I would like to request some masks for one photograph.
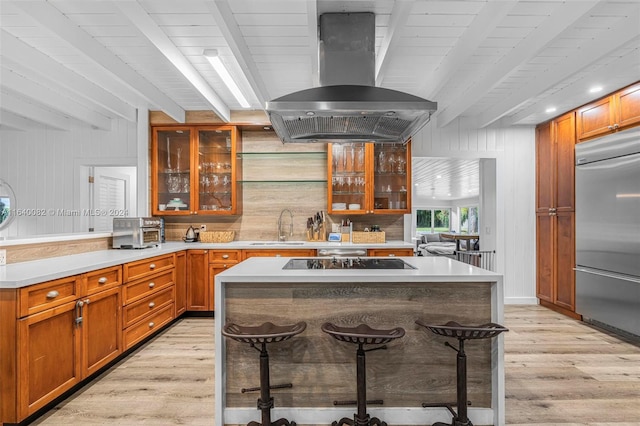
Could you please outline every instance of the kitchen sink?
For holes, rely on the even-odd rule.
[[[250,245],[255,246],[299,246],[304,244],[304,242],[277,242],[273,241],[275,242],[258,242],[250,243]]]

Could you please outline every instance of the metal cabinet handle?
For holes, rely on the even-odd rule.
[[[223,259],[228,259],[229,257],[229,255],[227,254],[225,254],[223,255],[222,256]]]
[[[154,302],[150,302],[148,306],[150,307],[148,308],[152,308],[155,307],[155,303]]]
[[[153,288],[155,287],[155,283],[154,282],[150,282],[148,285],[149,288]]]
[[[619,124],[615,123],[613,126],[613,129],[618,129],[619,128]]]
[[[614,126],[612,125],[610,125],[606,127],[610,130],[614,130]]]
[[[275,257],[281,257],[281,254],[276,254]]]
[[[99,278],[98,282],[99,284],[103,284],[107,282],[107,278],[106,277],[103,277]]]
[[[55,290],[51,290],[53,291],[49,291],[46,295],[46,298],[51,299],[55,298],[59,296],[59,292]]]
[[[395,257],[396,255],[392,253],[388,254],[389,257]]]
[[[150,270],[151,269],[155,269],[156,267],[156,265],[152,263],[152,264],[149,265]]]
[[[153,328],[155,325],[155,323],[154,322],[150,322],[149,324],[149,328]]]

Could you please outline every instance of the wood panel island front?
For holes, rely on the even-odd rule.
[[[442,344],[448,340],[456,346],[457,341],[430,334],[414,323],[418,319],[435,325],[454,321],[467,325],[503,322],[503,283],[501,275],[443,257],[398,257],[416,269],[282,269],[291,258],[251,258],[217,275],[215,279],[215,329],[216,363],[215,370],[216,426],[242,424],[261,419],[255,403],[260,393],[242,393],[241,389],[259,386],[259,353],[248,345],[223,337],[223,324],[259,325],[268,321],[283,326],[305,320],[307,327],[304,332],[287,341],[270,344],[271,384],[292,383],[293,387],[271,391],[275,402],[272,418],[286,418],[300,425],[325,425],[344,417],[354,418],[355,406],[334,406],[334,400],[354,400],[356,395],[355,346],[339,342],[320,330],[326,321],[350,327],[363,323],[380,329],[404,328],[407,335],[388,344],[387,350],[373,351],[367,355],[367,399],[383,399],[385,404],[368,406],[368,413],[390,424],[405,425],[422,425],[440,421],[450,423],[451,417],[446,408],[422,408],[422,402],[452,402],[456,400],[456,352]],[[504,425],[504,389],[503,336],[492,339],[470,341],[465,347],[468,360],[469,417],[475,425]]]

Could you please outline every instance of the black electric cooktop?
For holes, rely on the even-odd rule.
[[[382,258],[350,258],[329,257],[325,258],[301,259],[291,259],[282,269],[296,269],[300,270],[309,269],[395,269],[417,269],[400,259]]]

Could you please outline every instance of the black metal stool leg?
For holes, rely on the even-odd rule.
[[[271,413],[270,411],[273,406],[273,400],[270,395],[269,359],[268,353],[266,349],[266,344],[262,343],[260,355],[260,398],[258,401],[258,409],[260,409],[262,414],[262,426],[271,426]]]
[[[464,339],[458,339],[459,343],[458,353],[456,358],[457,372],[457,415],[454,419],[454,424],[457,426],[472,426],[472,423],[469,421],[467,413],[468,398],[467,393],[467,359],[464,350]]]

